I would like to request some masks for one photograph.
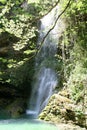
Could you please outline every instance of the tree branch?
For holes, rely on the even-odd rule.
[[[71,1],[72,0],[69,0],[69,1],[64,9],[58,16],[53,26],[52,25],[52,29],[51,27],[50,29],[46,34],[43,39],[42,38],[41,44],[37,52],[38,53],[39,53],[46,38],[49,34],[54,28],[56,26],[57,22],[59,19],[69,6]],[[56,4],[55,8],[57,6]]]
[[[36,20],[40,20],[41,19],[48,14],[59,4],[60,0],[58,0],[55,4],[47,13],[36,19]]]
[[[43,39],[42,38],[41,44],[39,48],[34,55],[29,58],[29,61],[31,59],[39,53],[46,38],[49,34],[54,28],[56,26],[57,22],[59,19],[67,9],[69,7],[70,3],[72,0],[69,0],[66,6],[63,11],[59,14],[52,28],[50,28],[50,29],[46,34]],[[46,14],[44,15],[46,15],[51,12],[53,8],[55,8],[60,1],[61,0],[58,0],[54,7]],[[43,17],[44,17],[44,16],[43,15]]]

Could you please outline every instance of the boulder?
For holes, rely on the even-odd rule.
[[[58,93],[53,95],[50,99],[48,104],[39,116],[40,119],[47,121],[52,122],[56,124],[61,123],[67,123],[65,124],[72,122],[70,123],[75,124],[83,127],[87,127],[86,124],[87,126],[86,122],[86,118],[81,108],[83,106],[79,106],[74,103],[74,101],[73,101],[69,98],[69,94],[67,90],[67,93],[65,89],[65,93],[64,90]],[[73,129],[75,128],[71,129],[71,130],[75,130]]]

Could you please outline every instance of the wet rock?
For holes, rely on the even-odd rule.
[[[25,113],[26,107],[25,100],[22,98],[18,98],[14,100],[13,103],[10,104],[6,109],[8,112],[10,116],[10,117],[15,118],[20,117],[21,114]]]

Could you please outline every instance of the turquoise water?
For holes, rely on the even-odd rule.
[[[11,120],[13,119],[9,120],[1,120],[0,123],[0,130],[59,130],[55,125],[46,123],[38,120],[34,120],[32,119],[33,120],[27,119],[19,119],[13,120],[15,119]]]

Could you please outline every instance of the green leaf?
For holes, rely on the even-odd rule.
[[[35,50],[28,50],[24,51],[24,54],[28,55],[35,52]]]
[[[1,3],[4,4],[5,4],[7,0],[0,0]]]

